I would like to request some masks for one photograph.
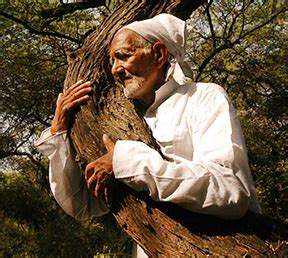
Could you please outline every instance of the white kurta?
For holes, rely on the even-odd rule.
[[[116,178],[136,190],[146,190],[154,200],[173,202],[191,211],[214,215],[222,218],[235,219],[243,216],[248,209],[256,212],[260,212],[255,189],[248,163],[242,131],[236,113],[223,88],[217,85],[209,83],[196,83],[179,86],[174,80],[170,80],[157,91],[155,101],[148,109],[144,118],[151,129],[154,137],[160,145],[162,153],[166,156],[165,161],[157,152],[141,142],[121,140],[116,141],[113,159],[113,170]],[[101,216],[109,211],[101,199],[96,199],[88,190],[83,176],[73,160],[74,154],[71,149],[69,139],[66,132],[51,136],[49,127],[42,134],[36,145],[41,152],[50,159],[49,175],[52,192],[60,205],[67,213],[78,219],[84,219],[94,216]]]

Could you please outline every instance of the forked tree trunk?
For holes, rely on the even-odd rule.
[[[191,213],[173,204],[153,202],[145,193],[138,193],[119,183],[117,193],[114,197],[111,211],[119,224],[145,251],[148,255],[153,256],[163,255],[171,257],[187,255],[282,255],[287,254],[287,242],[277,240],[281,239],[287,240],[287,228],[255,214],[248,214],[240,221],[224,221],[207,216]],[[69,66],[64,87],[68,87],[80,79],[93,81],[94,93],[91,99],[77,114],[71,132],[71,137],[78,155],[77,160],[83,168],[87,162],[93,161],[107,152],[102,143],[102,136],[105,132],[115,139],[126,139],[142,141],[159,151],[158,147],[141,115],[141,107],[125,98],[119,85],[115,85],[110,70],[108,51],[108,47],[113,36],[120,27],[130,22],[151,17],[163,12],[169,12],[183,19],[187,19],[196,8],[205,2],[205,0],[180,0],[176,1],[168,0],[146,0],[138,1],[125,1],[100,24],[99,28],[88,37],[82,48],[68,55]],[[277,236],[273,239],[272,231],[276,228]]]

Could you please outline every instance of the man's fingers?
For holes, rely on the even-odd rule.
[[[100,193],[100,191],[102,187],[102,182],[101,184],[100,180],[98,180],[94,191],[95,196],[97,199]]]
[[[94,193],[95,193],[95,196],[98,197],[102,190],[106,185],[108,180],[109,180],[109,177],[106,171],[103,171],[99,172],[99,173],[97,177],[97,182]]]
[[[76,99],[85,95],[91,92],[92,90],[92,88],[90,87],[84,87],[86,88],[82,88],[77,91],[78,92],[73,92],[72,96],[73,96],[74,99]]]
[[[77,87],[70,88],[72,89],[68,92],[67,90],[67,94],[71,95],[78,94],[80,90],[81,91],[83,89],[87,88],[91,88],[90,85],[91,87],[91,82],[89,81],[87,82],[86,82],[76,86]]]
[[[51,129],[51,133],[54,134],[58,132],[67,130],[69,126],[69,122],[73,114],[73,110],[78,106],[85,103],[89,98],[88,93],[92,91],[92,88],[90,87],[91,83],[87,82],[83,83],[83,80],[79,80],[63,93],[59,93],[57,100],[55,113],[54,117],[52,121]]]
[[[105,202],[109,209],[111,207],[112,203],[112,198],[114,193],[115,185],[112,185],[117,181],[113,180],[110,180],[106,186],[105,185],[104,192],[104,198]]]
[[[93,174],[94,172],[95,161],[94,161],[92,162],[91,162],[86,165],[85,172],[84,171],[85,175],[85,179],[88,180],[91,176],[92,172]]]
[[[56,105],[58,105],[63,95],[63,93],[59,93],[58,97],[57,98]]]
[[[91,177],[94,171],[93,169],[87,169],[87,166],[84,173],[85,179],[86,181]]]
[[[96,183],[95,190],[94,188],[94,193],[97,198],[101,194],[103,190],[104,192],[104,196],[105,200],[108,200],[108,195],[107,189],[109,182],[111,179],[111,178],[108,171],[99,171],[97,174],[97,180],[93,183]],[[97,181],[97,184],[96,182]]]
[[[103,137],[103,142],[108,152],[111,151],[115,150],[114,149],[115,144],[110,138],[108,135],[104,134]]]
[[[108,205],[108,208],[111,204],[109,196],[109,191],[108,187],[105,187],[104,190],[104,196],[106,205]]]
[[[96,182],[98,185],[98,180],[97,175],[98,174],[94,173],[88,178],[90,179],[86,180],[87,184],[87,188],[90,190],[93,190],[93,185],[94,187]]]
[[[66,98],[70,98],[78,94],[80,90],[87,88],[91,88],[90,85],[91,87],[91,83],[90,81],[84,82],[82,81],[84,80],[80,81],[79,81],[75,84],[70,87],[66,90],[64,91],[64,95]]]
[[[68,94],[74,89],[80,85],[83,84],[84,80],[83,81],[82,79],[78,81],[67,89],[66,91],[65,89],[65,93]]]
[[[77,95],[75,95],[70,98],[72,99],[60,99],[59,101],[59,105],[61,105],[61,113],[62,112],[67,113],[68,117],[70,113],[70,112],[74,110],[76,107],[81,105],[85,103],[89,100],[89,95],[85,95],[80,97]],[[89,92],[90,90],[86,91]],[[61,101],[61,104],[60,103]]]
[[[66,91],[62,94],[58,96],[57,104],[61,106],[63,108],[65,107],[68,111],[78,105],[82,104],[90,98],[87,94],[91,92],[92,88],[90,87],[91,83],[87,82],[83,83],[83,80],[80,80]]]
[[[71,109],[73,109],[78,106],[85,103],[89,100],[89,96],[88,95],[84,95],[86,96],[83,96],[77,99],[73,100],[69,107]]]

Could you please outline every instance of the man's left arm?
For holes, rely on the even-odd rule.
[[[249,168],[242,131],[235,111],[226,95],[220,90],[216,94],[212,91],[211,96],[207,95],[203,96],[203,101],[197,103],[197,119],[190,119],[194,149],[192,160],[183,160],[179,162],[164,160],[159,153],[141,142],[129,141],[117,141],[114,151],[113,162],[113,170],[116,178],[136,190],[147,190],[155,201],[167,201],[176,203],[183,207],[195,212],[204,213],[226,218],[234,219],[243,216],[249,207],[252,200],[257,202],[255,189]],[[213,101],[207,105],[209,96]],[[183,141],[183,148],[188,144]]]

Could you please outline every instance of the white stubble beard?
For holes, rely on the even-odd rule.
[[[136,92],[140,90],[142,88],[143,84],[143,80],[134,76],[133,76],[124,88],[124,93],[125,97],[130,98],[135,98],[136,96]]]

